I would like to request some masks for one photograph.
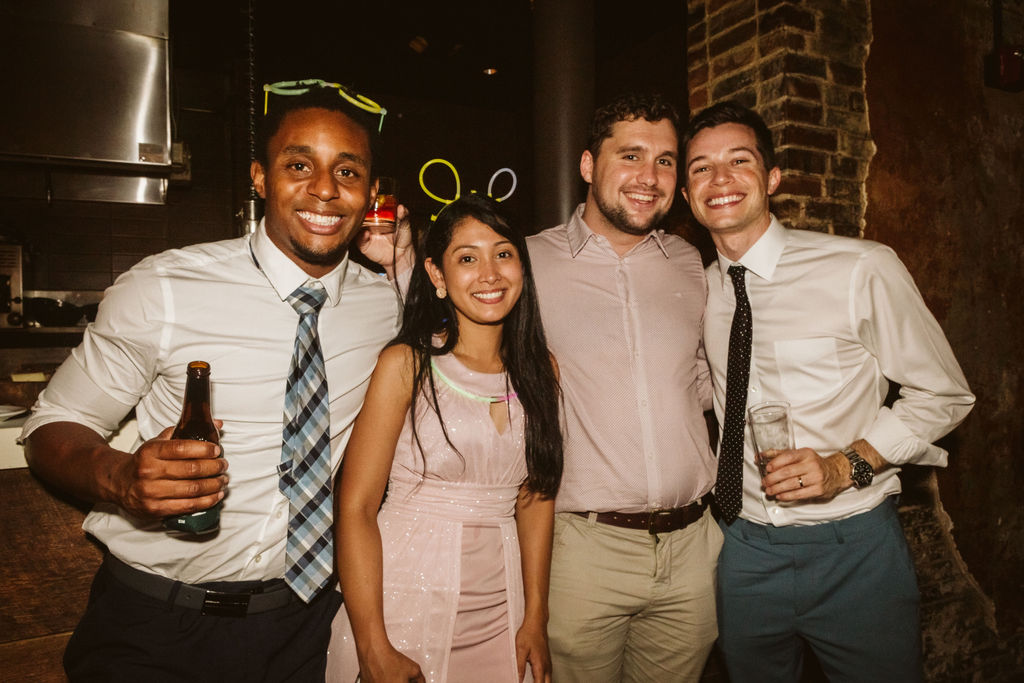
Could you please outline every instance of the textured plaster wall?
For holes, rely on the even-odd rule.
[[[1024,330],[1024,92],[1008,93],[983,86],[982,57],[992,48],[992,0],[873,0],[871,4],[874,37],[867,65],[866,92],[871,131],[877,150],[868,172],[865,237],[889,244],[901,255],[947,334],[979,401],[965,423],[944,444],[951,452],[949,468],[937,472],[938,495],[952,523],[952,533],[964,565],[985,595],[979,599],[1003,646],[1020,657],[1024,622],[1024,532],[1024,476],[1024,367],[1021,335]],[[1024,0],[1003,0],[1004,39],[1024,44]]]

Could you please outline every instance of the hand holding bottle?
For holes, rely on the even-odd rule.
[[[220,456],[218,426],[212,418],[211,399],[210,364],[204,361],[193,361],[188,364],[186,385],[182,411],[179,421],[170,436],[172,448],[180,450],[190,448],[182,442],[196,442],[215,446],[216,456]],[[169,532],[191,534],[214,533],[219,527],[220,506],[225,480],[218,488],[219,497],[211,507],[198,507],[189,513],[166,518],[163,525]],[[207,482],[193,481],[194,486],[202,490]],[[207,447],[206,454],[211,452]]]
[[[146,442],[118,468],[118,473],[112,484],[118,491],[116,498],[122,508],[136,516],[163,518],[192,513],[209,508],[223,499],[228,480],[227,461],[221,458],[221,446],[210,442],[170,439],[174,428],[169,427],[156,437]]]

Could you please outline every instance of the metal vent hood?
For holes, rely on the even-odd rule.
[[[171,166],[171,121],[169,105],[168,0],[0,0],[0,88],[5,102],[0,107],[0,196],[157,204],[164,203]]]

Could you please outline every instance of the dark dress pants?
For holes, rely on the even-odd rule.
[[[64,655],[65,669],[71,682],[197,682],[226,683],[231,681],[318,683],[323,682],[332,620],[342,602],[339,592],[328,589],[307,605],[296,597],[280,608],[241,617],[203,615],[196,609],[172,605],[126,587],[101,566],[94,580],[86,612],[70,640]],[[242,584],[210,584],[206,587],[222,590],[238,590]]]

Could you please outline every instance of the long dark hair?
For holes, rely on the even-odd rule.
[[[523,270],[523,284],[520,298],[503,322],[500,356],[509,380],[524,410],[528,490],[549,498],[556,494],[562,474],[562,439],[559,424],[560,389],[552,366],[542,325],[527,247],[523,235],[513,228],[496,201],[478,194],[472,194],[450,203],[427,229],[412,275],[404,307],[402,327],[392,344],[406,344],[413,349],[414,373],[412,397],[413,432],[416,436],[416,402],[422,392],[426,393],[442,427],[446,439],[453,449],[439,408],[430,358],[451,352],[459,340],[458,317],[450,298],[439,299],[424,266],[425,258],[439,265],[456,229],[465,219],[476,219],[512,243],[518,252]],[[443,335],[444,344],[434,347],[434,335]]]

